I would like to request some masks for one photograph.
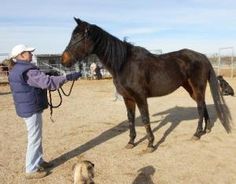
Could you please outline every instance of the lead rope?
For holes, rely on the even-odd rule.
[[[49,90],[49,100],[48,104],[50,108],[50,118],[52,122],[55,122],[52,117],[54,107],[55,108],[57,108],[61,106],[62,102],[62,96],[60,90],[61,90],[65,97],[66,95],[67,97],[70,96],[70,95],[72,91],[72,87],[73,89],[74,83],[76,81],[73,81],[68,94],[65,93],[62,87],[58,88],[60,89],[54,90]],[[55,91],[57,91],[59,95],[60,99],[59,103],[57,105],[53,105],[52,101],[52,97],[51,93]]]

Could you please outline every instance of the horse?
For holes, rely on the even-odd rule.
[[[91,24],[78,18],[74,18],[77,24],[72,33],[71,38],[61,57],[61,64],[66,67],[71,67],[75,62],[80,61],[92,54],[96,54],[105,68],[109,71],[113,78],[113,82],[116,88],[118,93],[122,95],[125,103],[129,125],[129,141],[125,148],[133,148],[135,145],[136,130],[135,129],[135,112],[136,104],[139,109],[142,121],[146,130],[148,143],[146,152],[151,152],[156,149],[153,145],[154,137],[150,124],[149,112],[147,98],[152,97],[157,97],[167,95],[173,92],[177,89],[182,86],[196,102],[199,118],[197,128],[193,138],[198,140],[203,135],[211,131],[213,125],[210,121],[205,101],[205,94],[207,82],[209,83],[217,114],[221,122],[227,133],[231,133],[231,114],[220,92],[215,72],[211,64],[205,55],[189,49],[185,49],[160,55],[153,54],[143,47],[133,45],[125,40],[123,41],[110,34],[95,24]],[[203,127],[203,118],[205,121],[205,127]]]

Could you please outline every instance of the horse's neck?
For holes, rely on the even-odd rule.
[[[111,65],[111,63],[107,56],[106,56],[105,52],[100,52],[102,51],[96,52],[96,50],[93,54],[97,55],[97,57],[98,57],[100,61],[103,65],[109,72],[112,76],[113,76],[115,72],[114,71],[114,70]]]
[[[109,61],[106,57],[102,55],[98,55],[96,54],[103,65],[113,77],[115,75],[115,71],[114,70],[109,62]]]
[[[105,68],[113,75],[121,70],[121,69],[123,65],[126,61],[126,59],[128,51],[128,45],[117,38],[102,30],[99,30],[100,32],[99,36],[94,39],[94,46],[93,53],[96,54],[101,61]]]

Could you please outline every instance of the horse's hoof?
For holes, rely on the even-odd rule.
[[[206,129],[206,133],[210,133],[211,131],[211,129]]]
[[[195,135],[192,137],[193,142],[194,141],[200,140],[200,137],[199,137]]]
[[[126,149],[130,149],[134,148],[135,145],[130,143],[128,143],[125,147]]]
[[[155,150],[154,146],[150,147],[147,147],[146,151],[147,153],[151,153]]]
[[[206,134],[206,130],[202,131],[199,131],[197,132],[193,135],[192,140],[199,140],[200,139],[202,135]]]

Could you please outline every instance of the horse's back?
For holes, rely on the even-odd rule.
[[[207,57],[203,54],[189,49],[183,49],[181,50],[164,54],[156,56],[157,57],[157,61],[165,63],[169,66],[167,67],[173,66],[175,66],[170,68],[173,68],[176,72],[180,72],[179,71],[188,78],[191,76],[197,77],[203,75],[208,75],[211,69],[211,64]]]
[[[162,96],[171,93],[181,86],[185,84],[188,80],[188,79],[197,81],[203,79],[200,77],[204,76],[204,84],[207,79],[209,72],[209,62],[207,58],[202,54],[188,49],[184,49],[177,51],[159,55],[155,55],[140,47],[134,49],[136,51],[125,69],[124,73],[125,79],[124,77],[125,83],[132,81],[140,81],[139,84],[133,82],[125,85],[135,89],[133,90],[138,92],[140,87],[145,90],[145,94],[150,97],[155,96]],[[127,79],[130,77],[132,79]]]
[[[198,62],[202,62],[209,63],[208,59],[207,58],[204,54],[197,52],[193,50],[187,49],[182,49],[180,50],[163,54],[159,55],[156,55],[157,58],[161,60],[164,59],[164,60],[169,59],[169,60],[172,59],[177,60],[175,59],[181,60],[185,60],[183,61],[191,63]]]

